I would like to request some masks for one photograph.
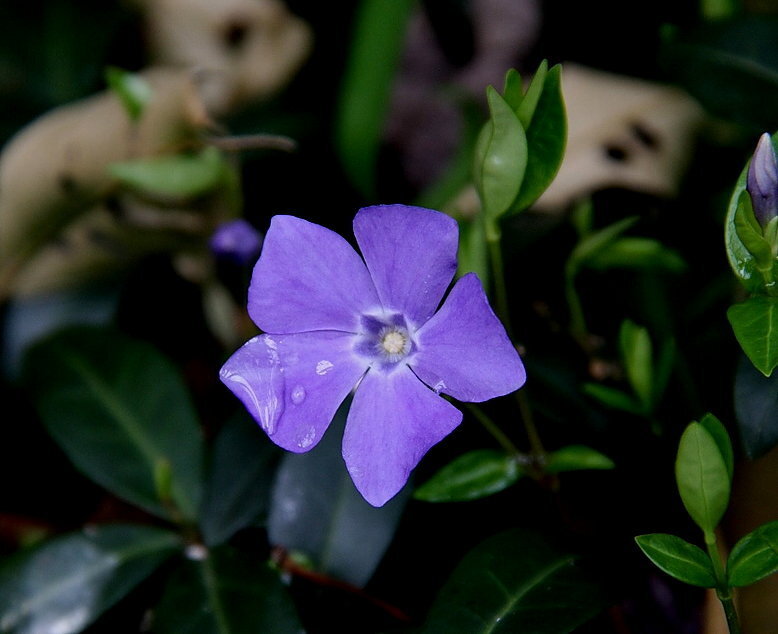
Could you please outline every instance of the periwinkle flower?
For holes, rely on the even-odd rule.
[[[748,169],[747,178],[747,190],[751,197],[755,218],[764,229],[770,220],[778,216],[778,164],[769,133],[764,133],[759,141]]]
[[[457,281],[438,310],[438,306],[455,273],[458,238],[457,222],[438,211],[401,205],[383,205],[360,209],[352,224],[364,261],[342,236],[320,226],[292,216],[274,216],[249,287],[248,311],[257,326],[265,332],[242,345],[224,365],[219,375],[277,445],[292,452],[307,452],[319,442],[342,401],[356,387],[343,438],[342,455],[355,486],[370,504],[380,507],[404,486],[410,473],[426,452],[459,425],[463,414],[439,394],[446,394],[462,401],[480,402],[509,393],[524,385],[525,373],[521,360],[491,308],[476,274],[467,274]]]
[[[262,243],[262,235],[249,223],[243,219],[236,219],[222,223],[218,226],[210,238],[209,245],[211,249],[217,257],[224,257],[241,264],[247,264],[255,260],[261,251]]]

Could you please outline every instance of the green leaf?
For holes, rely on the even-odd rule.
[[[751,209],[750,197],[746,190],[748,162],[741,172],[730,199],[725,224],[725,245],[730,266],[743,285],[752,293],[763,294],[767,292],[765,277],[778,279],[778,260],[773,259],[772,270],[764,270],[767,264],[762,244],[760,247],[761,231]],[[761,254],[762,262],[758,262],[752,250]],[[774,134],[772,140],[774,147],[778,140]],[[749,241],[749,245],[744,243],[744,238]],[[760,237],[755,236],[756,231]]]
[[[540,64],[531,82],[518,107],[514,109],[525,131],[529,130],[541,95],[543,91],[548,73],[548,63],[544,59]]]
[[[757,267],[761,271],[770,271],[774,260],[770,244],[763,235],[763,231],[754,214],[751,198],[747,191],[742,191],[735,211],[734,224],[736,233],[742,244],[753,258]]]
[[[702,427],[708,432],[715,442],[724,461],[730,481],[731,484],[734,472],[734,453],[731,441],[727,430],[717,417],[710,413],[706,413],[704,417],[699,422]]]
[[[674,367],[676,355],[676,346],[674,340],[669,339],[662,342],[659,352],[659,357],[655,365],[653,382],[654,388],[652,399],[653,404],[659,403],[665,391]]]
[[[108,329],[82,327],[61,332],[33,347],[26,359],[24,375],[26,384],[33,393],[36,406],[48,431],[78,469],[113,493],[159,516],[172,519],[195,518],[200,500],[202,442],[196,416],[187,391],[174,367],[151,346]],[[157,479],[161,465],[169,465],[171,500],[161,499]]]
[[[567,133],[567,124],[565,106],[561,90],[561,67],[557,65],[549,70],[543,83],[543,88],[529,126],[526,130],[526,142],[528,158],[520,190],[510,209],[511,214],[521,212],[534,203],[553,181],[561,165],[564,156]],[[533,89],[532,84],[522,104],[522,109],[531,97],[530,93]]]
[[[128,525],[108,525],[88,528],[82,532],[67,534],[20,552],[5,561],[0,569],[0,631],[21,634],[52,632],[67,634],[79,632],[138,585],[181,546],[178,536],[168,531],[156,528]]]
[[[550,453],[547,458],[545,469],[545,473],[557,473],[571,471],[597,469],[595,470],[613,469],[615,465],[612,460],[603,454],[586,446],[578,445],[571,445],[559,449]]]
[[[625,364],[627,374],[630,384],[646,410],[651,409],[653,393],[653,347],[647,329],[639,326],[629,320],[625,320],[621,326],[619,338],[621,354]]]
[[[602,590],[590,581],[574,555],[559,553],[538,535],[515,529],[486,540],[465,556],[441,590],[432,607],[425,624],[420,630],[424,634],[559,634],[570,632],[600,611],[605,605]]]
[[[707,430],[700,423],[692,422],[685,430],[680,441],[675,468],[677,484],[684,506],[691,517],[706,534],[711,534],[718,524],[728,505],[730,492],[730,482],[726,463],[716,442]]]
[[[250,525],[261,517],[269,506],[269,495],[274,472],[274,467],[280,456],[278,449],[246,414],[242,413],[229,421],[216,437],[211,458],[211,465],[203,497],[200,525],[205,545],[212,546],[226,542],[238,531]]]
[[[137,121],[142,115],[144,109],[153,96],[152,88],[141,76],[110,65],[105,71],[106,82],[110,88],[120,100],[128,115],[133,121]]]
[[[778,385],[778,372],[774,372],[770,377],[766,377],[754,367],[744,356],[738,365],[735,381],[735,410],[742,444],[749,458],[755,459],[765,454],[778,444]]]
[[[344,72],[338,107],[335,134],[336,147],[344,167],[352,182],[366,195],[372,195],[375,189],[376,163],[384,121],[394,77],[404,43],[407,21],[415,4],[412,0],[361,0],[356,13],[348,62]]]
[[[148,196],[166,199],[187,200],[210,193],[227,182],[228,167],[221,153],[215,148],[209,147],[196,154],[183,154],[150,158],[111,164],[107,167],[110,175],[122,185]]]
[[[778,520],[763,525],[739,540],[731,552],[727,564],[727,577],[729,585],[736,587],[746,586],[778,571]]]
[[[578,243],[569,256],[567,265],[568,269],[568,274],[573,273],[573,274],[585,264],[593,257],[610,244],[637,221],[638,217],[630,217],[621,220],[598,231],[588,235]]]
[[[228,546],[203,552],[203,557],[185,561],[168,582],[161,600],[154,612],[154,633],[162,634],[291,634],[303,631],[293,603],[277,574],[269,568],[267,562],[250,554],[236,551]]]
[[[637,402],[634,397],[619,390],[603,385],[595,383],[585,383],[582,388],[584,392],[611,408],[628,412],[637,415],[644,415],[647,413],[641,403]]]
[[[716,587],[715,575],[708,555],[698,547],[676,536],[667,534],[648,534],[634,538],[637,544],[643,552],[656,566],[669,575],[681,581],[691,585],[707,588]]]
[[[727,311],[727,315],[740,346],[757,369],[765,375],[769,377],[774,369],[778,364],[778,297],[768,297],[756,295],[741,303],[730,307]]]
[[[392,540],[411,493],[411,486],[407,486],[383,507],[376,508],[367,503],[358,492],[343,465],[341,444],[349,402],[347,401],[338,411],[326,434],[313,451],[301,454],[286,453],[274,481],[267,525],[268,539],[271,544],[282,546],[287,550],[303,553],[317,570],[360,587],[364,586],[370,579]]]
[[[608,270],[614,268],[620,268],[654,270],[662,270],[677,273],[685,270],[686,264],[676,251],[666,247],[656,240],[638,237],[624,237],[615,240],[604,248],[591,256],[587,261],[587,267],[599,270]]]
[[[506,73],[504,80],[503,90],[502,94],[506,102],[514,112],[518,112],[518,109],[524,97],[524,92],[522,79],[520,74],[514,68],[510,68]]]
[[[472,500],[488,496],[503,490],[516,482],[522,473],[515,459],[504,452],[484,449],[469,452],[459,457],[440,470],[415,491],[414,498],[429,502],[450,502]]]
[[[490,119],[484,127],[476,145],[474,170],[476,187],[479,193],[487,223],[487,233],[490,225],[496,226],[498,220],[512,204],[518,193],[527,165],[527,140],[523,129],[515,113],[494,88],[489,86],[486,91],[490,110]]]

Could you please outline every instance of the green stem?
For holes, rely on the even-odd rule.
[[[517,447],[503,431],[479,408],[473,404],[469,403],[464,403],[467,408],[484,427],[489,432],[505,451],[512,455],[519,456],[523,455]]]
[[[724,610],[730,634],[740,634],[740,626],[738,616],[734,605],[732,591],[727,582],[724,566],[717,548],[715,534],[706,532],[705,535],[705,541],[708,554],[712,564],[717,582],[716,592]]]

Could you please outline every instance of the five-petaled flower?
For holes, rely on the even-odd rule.
[[[253,338],[236,351],[221,369],[220,378],[235,394],[276,444],[295,453],[311,450],[321,438],[342,401],[357,385],[343,437],[342,454],[355,486],[369,503],[380,507],[403,487],[410,473],[425,453],[460,424],[463,414],[439,394],[446,394],[462,401],[480,402],[509,393],[524,385],[525,373],[521,360],[491,308],[476,274],[467,274],[456,282],[440,309],[435,312],[455,273],[458,238],[457,222],[441,212],[401,205],[383,205],[360,209],[354,220],[354,233],[365,261],[339,234],[293,216],[275,216],[266,235],[263,250],[254,270],[248,297],[249,314],[264,334]]]

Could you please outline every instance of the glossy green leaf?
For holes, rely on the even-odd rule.
[[[737,181],[730,199],[725,224],[725,244],[728,258],[731,268],[747,289],[753,293],[764,294],[766,290],[765,285],[765,275],[778,279],[778,259],[773,262],[772,272],[760,270],[759,263],[750,249],[756,250],[761,255],[763,269],[765,264],[763,249],[754,233],[761,232],[752,211],[750,211],[750,198],[746,190],[748,163],[742,171]],[[750,247],[743,242],[743,235],[749,240],[753,240]],[[773,134],[772,139],[775,148],[777,138]]]
[[[211,546],[223,543],[229,539],[238,531],[259,520],[269,507],[270,492],[275,466],[280,457],[280,452],[248,415],[242,413],[226,423],[216,438],[211,456],[209,473],[204,490],[200,524],[205,544]]]
[[[505,75],[502,94],[506,102],[514,112],[517,112],[520,105],[524,97],[524,89],[521,76],[515,68],[510,68]]]
[[[152,87],[139,75],[111,66],[106,69],[105,75],[108,86],[120,100],[128,115],[133,120],[138,120],[141,116],[145,107],[151,99],[153,95]]]
[[[614,241],[601,250],[593,254],[587,261],[587,267],[599,270],[606,270],[617,268],[660,270],[677,273],[684,271],[687,266],[677,251],[670,249],[653,239],[637,237],[622,237]]]
[[[228,168],[224,158],[216,148],[209,147],[197,154],[182,154],[149,158],[111,164],[108,168],[110,174],[121,185],[137,191],[148,196],[166,199],[191,199],[211,192],[226,183]]]
[[[548,63],[544,59],[539,66],[517,108],[514,108],[519,119],[525,131],[529,130],[542,93],[544,89],[548,73]]]
[[[652,403],[653,389],[653,346],[647,330],[626,319],[622,324],[619,337],[621,354],[624,362],[628,378],[631,386],[645,408],[649,409]]]
[[[568,274],[574,273],[582,266],[604,249],[621,235],[625,231],[635,224],[637,217],[630,217],[621,220],[598,231],[588,235],[579,242],[570,254],[567,265],[568,269]]]
[[[313,451],[301,454],[286,453],[282,461],[273,485],[267,527],[269,543],[304,554],[315,569],[359,587],[364,586],[369,581],[390,543],[394,535],[411,493],[411,486],[407,486],[383,507],[376,508],[367,503],[357,491],[343,464],[341,445],[349,403],[347,402],[339,410],[325,435]]]
[[[715,442],[720,452],[726,467],[730,482],[732,481],[734,470],[734,453],[731,441],[727,430],[717,417],[710,413],[706,413],[699,422],[702,427],[708,432]]]
[[[195,517],[199,506],[201,481],[202,442],[195,412],[185,387],[173,365],[151,346],[108,329],[83,327],[62,332],[33,347],[26,360],[24,376],[46,428],[77,468],[111,492],[160,516],[175,519]],[[160,465],[169,467],[171,500],[164,500],[158,487]]]
[[[680,441],[675,467],[676,479],[680,495],[687,512],[706,534],[711,534],[718,524],[728,505],[730,492],[730,481],[726,463],[716,442],[707,430],[700,423],[692,422],[685,430]]]
[[[107,525],[88,528],[81,532],[61,536],[19,553],[6,560],[0,568],[0,631],[18,634],[37,634],[46,633],[69,634],[79,632],[146,578],[182,545],[177,535],[162,529],[129,525]]]
[[[744,356],[738,365],[735,381],[735,412],[743,448],[750,459],[755,459],[765,454],[778,444],[778,375],[775,371],[770,377],[766,377],[754,367]]]
[[[590,580],[575,556],[558,552],[537,534],[514,529],[487,539],[464,557],[440,592],[431,609],[426,622],[420,630],[423,634],[560,634],[570,632],[599,612],[606,605],[601,589]]]
[[[415,491],[414,498],[429,502],[451,502],[478,499],[501,491],[515,483],[523,473],[514,458],[501,451],[483,449],[469,452],[459,457],[441,469]]]
[[[656,566],[669,575],[688,584],[706,588],[711,588],[717,586],[715,576],[709,556],[700,548],[676,536],[667,534],[649,534],[636,537],[635,541],[644,553]]]
[[[778,571],[778,520],[763,525],[739,540],[731,552],[727,564],[727,578],[730,585],[736,587],[746,586]]]
[[[336,147],[344,167],[353,182],[365,195],[372,195],[375,187],[376,163],[386,111],[388,106],[392,82],[404,43],[407,21],[414,4],[413,0],[361,0],[357,10],[352,33],[351,48],[347,65],[344,72],[335,128]]]
[[[547,457],[545,468],[545,473],[556,473],[581,470],[602,470],[613,469],[615,465],[612,460],[603,454],[586,446],[580,445],[571,445],[559,449],[550,453]]]
[[[611,408],[624,411],[638,415],[644,415],[646,412],[643,406],[632,395],[624,393],[620,390],[596,383],[585,383],[582,388],[585,393]]]
[[[499,219],[511,205],[518,194],[527,165],[527,140],[523,129],[515,113],[494,88],[489,86],[486,91],[490,110],[490,118],[484,127],[476,145],[474,172],[476,185],[488,223],[495,225]]]
[[[246,553],[239,552],[229,547],[221,547],[203,552],[200,557],[190,559],[171,577],[160,602],[153,613],[154,633],[162,634],[297,634],[303,631],[293,603],[277,573],[270,569],[268,562]]]
[[[736,208],[734,222],[736,233],[742,244],[753,258],[757,267],[761,271],[771,269],[774,258],[770,244],[763,235],[763,231],[755,217],[750,196],[745,190],[741,195]]]
[[[778,366],[778,297],[770,297],[755,295],[743,302],[730,307],[726,313],[740,346],[756,368],[766,376],[770,376],[775,367]]]
[[[561,165],[564,156],[567,134],[567,122],[564,102],[561,89],[561,67],[557,64],[548,71],[530,124],[526,131],[527,158],[526,168],[519,193],[512,205],[509,213],[518,213],[532,205],[553,181]],[[533,89],[532,84],[521,106],[530,101],[530,93]]]

